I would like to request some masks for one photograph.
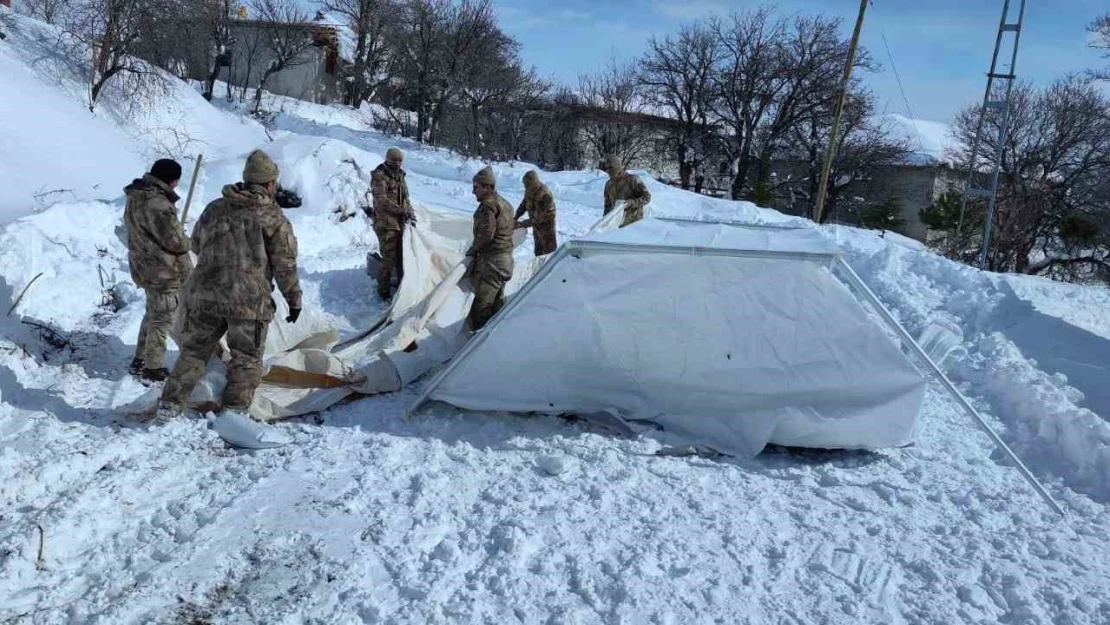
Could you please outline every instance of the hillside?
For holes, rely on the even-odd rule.
[[[551,417],[466,413],[440,406],[405,419],[403,412],[421,388],[348,402],[309,419],[280,424],[297,442],[282,449],[247,454],[230,449],[198,418],[146,430],[129,423],[116,410],[146,390],[125,373],[143,312],[142,294],[129,283],[125,250],[117,235],[123,206],[120,189],[156,154],[206,152],[192,216],[240,173],[244,154],[261,146],[277,159],[284,184],[304,196],[304,206],[287,212],[297,233],[306,307],[346,333],[362,327],[382,309],[362,265],[376,238],[357,208],[371,169],[395,143],[405,149],[411,196],[426,205],[471,213],[470,177],[481,163],[379,134],[355,111],[273,98],[274,126],[269,132],[234,110],[213,107],[182,84],[159,100],[158,113],[115,115],[110,100],[93,116],[84,107],[77,77],[57,70],[70,53],[51,46],[58,64],[38,64],[51,29],[14,17],[8,39],[0,43],[0,82],[22,86],[1,98],[0,138],[15,137],[24,149],[0,151],[1,209],[22,217],[0,228],[0,305],[27,293],[0,327],[0,622],[61,623],[708,623],[1105,624],[1110,616],[1110,399],[1102,389],[1110,357],[1107,290],[982,272],[950,262],[893,236],[841,227],[820,228],[914,336],[942,337],[945,369],[1067,510],[1067,519],[1052,513],[950,398],[931,384],[914,446],[878,452],[767,451],[752,459],[671,455],[657,436],[628,439]],[[746,203],[710,199],[648,181],[655,214],[758,223],[812,224]],[[558,203],[560,238],[579,235],[601,214],[602,173],[543,173]],[[83,177],[81,191],[32,207],[21,197],[56,180],[55,153]],[[524,163],[494,163],[501,193],[514,204],[521,199]],[[168,150],[169,129],[185,141]]]

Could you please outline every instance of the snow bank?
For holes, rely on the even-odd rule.
[[[1029,310],[1016,305],[1016,295],[1002,287],[995,277],[933,254],[885,244],[876,234],[850,229],[840,229],[839,240],[851,264],[915,337],[936,326],[952,329],[960,334],[964,349],[947,362],[949,376],[967,385],[966,393],[989,404],[983,409],[1003,426],[1002,436],[1033,470],[1057,477],[1070,487],[1105,501],[1110,498],[1110,421],[1081,406],[1085,393],[1069,385],[1067,376],[1055,371],[1043,371],[1020,350],[1023,343],[1033,346],[1040,337],[1036,326],[1019,323],[1015,316],[1028,315]]]
[[[0,143],[6,147],[0,155],[0,224],[54,203],[119,198],[123,186],[146,171],[154,159],[168,157],[184,161],[202,151],[210,158],[239,153],[245,145],[258,145],[266,141],[265,131],[258,122],[213,108],[191,87],[166,75],[164,85],[149,90],[147,101],[125,100],[115,83],[109,83],[92,114],[88,109],[87,50],[55,28],[0,8],[5,19],[7,38],[0,42],[0,72],[5,92],[0,100]]]
[[[56,202],[117,197],[126,182],[143,170],[140,145],[110,119],[90,114],[86,104],[59,85],[69,83],[68,76],[49,54],[57,45],[56,36],[34,26],[35,22],[16,16],[0,6],[0,17],[5,18],[7,38],[0,41],[0,74],[3,84],[3,94],[0,98],[0,183],[0,224]],[[42,55],[41,59],[32,65],[25,62],[25,56]]]

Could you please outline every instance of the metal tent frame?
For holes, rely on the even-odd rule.
[[[838,252],[822,253],[709,248],[693,246],[673,246],[662,244],[629,244],[583,240],[573,240],[566,243],[550,256],[539,271],[454,357],[426,386],[405,414],[410,416],[420,410],[439,386],[475,350],[482,345],[485,339],[526,300],[533,291],[541,287],[557,265],[569,257],[579,258],[599,254],[643,253],[790,260],[824,263],[835,276],[838,268],[845,284],[858,302],[869,304],[885,324],[914,356],[927,375],[931,374],[991,440],[1013,463],[1023,477],[1054,511],[1063,516],[1065,512],[1018,457],[990,426],[979,412],[951,381],[937,364],[901,324]],[[712,224],[721,222],[698,221],[697,223]],[[693,220],[669,219],[666,221],[689,221]],[[801,228],[771,228],[789,230]]]

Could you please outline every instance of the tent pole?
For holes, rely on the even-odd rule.
[[[897,320],[846,261],[841,260],[839,264],[850,284],[863,294],[891,328],[900,336],[902,340],[932,372],[940,382],[957,401],[965,411],[1014,464],[1022,475],[1051,508],[1060,515],[1067,517],[1065,512],[1018,457],[988,424],[970,402],[955,386],[944,373]]]
[[[496,324],[514,309],[528,292],[536,287],[552,270],[559,260],[566,256],[568,247],[572,241],[563,244],[557,251],[544,261],[543,265],[540,269],[497,313],[477,335],[471,338],[458,353],[453,356],[449,364],[436,375],[427,385],[415,401],[404,413],[404,417],[410,417],[419,410],[438,386],[473,349],[477,348]]]

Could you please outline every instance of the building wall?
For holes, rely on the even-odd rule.
[[[325,104],[336,100],[338,84],[334,72],[330,74],[327,51],[323,46],[311,46],[302,52],[297,59],[297,63],[271,76],[266,87],[269,92],[316,103]],[[264,28],[250,25],[240,25],[235,28],[236,43],[232,53],[230,65],[222,69],[220,79],[236,87],[257,88],[265,72],[274,58],[264,41]]]
[[[841,192],[841,203],[834,220],[846,223],[857,223],[857,217],[846,210],[844,200],[857,197],[869,202],[881,202],[894,197],[900,202],[904,225],[897,230],[906,236],[925,242],[928,228],[920,221],[919,211],[930,206],[938,196],[947,191],[959,187],[960,182],[959,175],[946,166],[924,166],[892,165],[878,168],[871,179],[855,181]],[[772,179],[778,198],[778,208],[784,212],[797,215],[807,215],[811,205],[808,196],[808,164],[800,161],[775,161],[772,165]]]

